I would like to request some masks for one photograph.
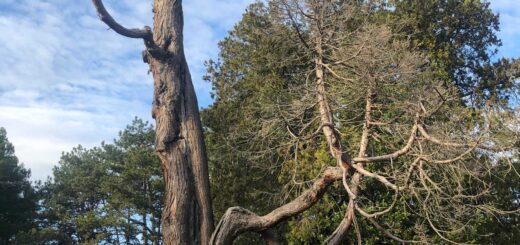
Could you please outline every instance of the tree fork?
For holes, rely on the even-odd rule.
[[[156,122],[156,149],[162,164],[166,195],[162,218],[163,239],[165,244],[208,244],[213,230],[213,216],[210,198],[209,176],[206,152],[197,100],[185,56],[183,44],[183,21],[182,0],[154,0],[154,27],[153,31],[148,27],[141,29],[128,29],[117,23],[106,10],[101,0],[92,0],[101,20],[118,33],[126,37],[143,39],[146,47],[143,60],[149,64],[154,80],[154,93],[152,115]]]

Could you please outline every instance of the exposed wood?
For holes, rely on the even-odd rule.
[[[154,42],[168,52],[170,56],[166,60],[152,59],[150,65],[154,79],[154,96],[153,115],[156,120],[157,131],[156,147],[162,162],[166,188],[166,195],[162,221],[163,236],[165,244],[208,244],[213,228],[213,219],[209,188],[209,179],[206,152],[198,108],[198,104],[184,53],[183,40],[183,16],[181,0],[155,0],[154,5]]]

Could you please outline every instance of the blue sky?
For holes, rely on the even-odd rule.
[[[140,54],[144,47],[141,41],[122,37],[107,28],[97,17],[90,0],[0,0],[0,91],[0,126],[5,127],[10,141],[15,145],[17,157],[32,171],[32,179],[44,179],[51,174],[53,165],[57,164],[62,151],[67,151],[79,144],[89,147],[97,145],[102,141],[111,142],[135,115],[152,122],[150,111],[152,91],[152,77],[147,74],[148,66],[142,62]],[[184,4],[185,18],[185,45],[187,57],[201,107],[212,103],[209,94],[211,87],[201,79],[205,72],[204,61],[217,56],[218,50],[217,44],[240,18],[247,5],[255,0],[185,0]],[[500,50],[499,56],[520,57],[520,12],[520,0],[491,0],[493,11],[501,13],[501,36],[504,45]],[[129,27],[152,26],[152,0],[105,0],[105,5],[118,21]]]

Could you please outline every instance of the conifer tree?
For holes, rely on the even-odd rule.
[[[20,164],[15,154],[14,146],[8,140],[6,130],[0,126],[0,244],[4,245],[9,244],[18,232],[29,230],[34,226],[34,219],[36,215],[37,203],[37,194],[31,185],[29,179],[30,175],[30,171]]]

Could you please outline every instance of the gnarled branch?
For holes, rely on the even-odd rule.
[[[105,23],[112,29],[119,34],[131,38],[141,38],[147,41],[152,41],[153,37],[152,31],[150,27],[146,26],[142,29],[135,29],[137,28],[129,29],[124,27],[114,20],[113,18],[104,7],[102,0],[92,0],[93,3],[97,11],[99,18]]]
[[[260,216],[244,208],[238,207],[229,208],[219,222],[212,236],[210,244],[214,245],[221,244],[231,244],[236,237],[241,234],[249,231],[262,233],[268,230],[287,218],[294,216],[310,208],[320,200],[328,187],[334,182],[341,179],[343,171],[338,167],[334,167],[326,170],[321,178],[315,181],[312,187],[304,192],[304,193],[294,200],[272,211],[268,215]]]
[[[112,29],[117,33],[123,36],[131,38],[139,38],[143,39],[146,47],[146,49],[143,53],[143,60],[145,63],[149,63],[149,56],[160,60],[166,60],[169,56],[169,52],[166,50],[160,47],[154,42],[152,29],[148,26],[146,26],[142,29],[135,28],[131,29],[126,28],[115,21],[105,8],[101,0],[92,0],[93,3],[97,11],[99,18]]]

